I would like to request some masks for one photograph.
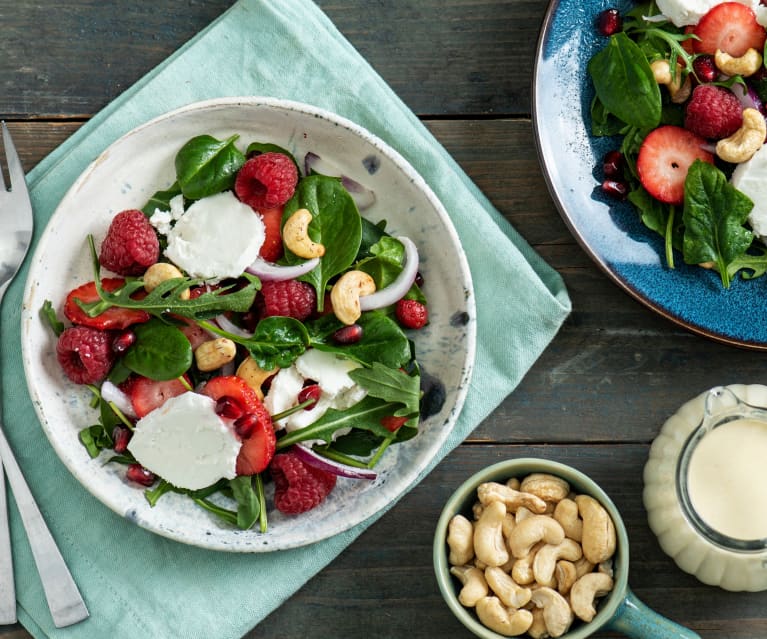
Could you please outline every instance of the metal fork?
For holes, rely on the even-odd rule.
[[[18,508],[55,626],[62,627],[74,624],[88,617],[88,610],[25,480],[4,433],[0,422],[0,457]],[[0,172],[0,239],[10,244],[10,248],[0,249],[0,303],[10,283],[18,271],[31,244],[33,225],[32,208],[22,167],[6,125],[2,121],[2,135],[10,181],[10,190],[6,189],[4,180]],[[16,604],[4,482],[1,465],[0,468],[0,623],[10,624],[16,622]]]

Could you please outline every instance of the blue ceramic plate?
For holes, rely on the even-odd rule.
[[[586,69],[589,58],[607,43],[594,27],[597,14],[610,5],[624,11],[634,5],[629,2],[608,3],[604,0],[553,0],[548,9],[538,46],[533,91],[533,121],[545,176],[552,196],[570,230],[585,250],[611,279],[631,295],[666,318],[694,332],[721,342],[756,349],[767,349],[767,292],[767,279],[762,278],[751,281],[735,279],[729,289],[724,289],[717,273],[684,264],[680,253],[675,256],[676,269],[666,267],[662,237],[645,228],[632,204],[612,200],[600,192],[602,158],[607,151],[620,145],[619,138],[595,138],[590,135],[589,107],[594,93]]]

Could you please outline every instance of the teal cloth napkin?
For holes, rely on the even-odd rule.
[[[478,316],[478,342],[472,387],[454,432],[424,474],[464,439],[512,391],[561,326],[571,307],[562,279],[514,231],[413,114],[337,30],[319,8],[308,0],[243,0],[93,118],[27,175],[35,211],[37,239],[62,196],[81,172],[112,142],[134,127],[166,111],[198,100],[224,96],[267,95],[307,102],[334,111],[362,125],[397,149],[424,177],[449,211],[467,253],[475,287]],[[340,553],[377,517],[330,539],[305,548],[265,554],[242,555],[209,551],[173,542],[130,524],[93,498],[63,467],[40,429],[27,391],[20,358],[20,313],[26,268],[11,286],[2,309],[0,357],[5,425],[23,470],[91,612],[89,620],[65,629],[54,629],[18,514],[11,499],[11,521],[20,622],[36,637],[125,637],[226,639],[241,637]]]

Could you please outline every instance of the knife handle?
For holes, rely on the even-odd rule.
[[[13,564],[7,506],[6,490],[3,469],[0,463],[0,625],[9,625],[15,623],[17,619]]]

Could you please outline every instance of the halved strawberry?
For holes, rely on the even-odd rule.
[[[264,406],[259,402],[260,407],[255,413],[251,413],[242,419],[249,419],[249,435],[243,440],[236,463],[236,475],[254,475],[265,470],[274,456],[276,449],[276,436],[270,415]]]
[[[710,163],[714,161],[714,156],[703,148],[707,141],[684,128],[666,124],[654,130],[645,138],[640,148],[637,160],[637,169],[641,183],[652,196],[663,202],[676,205],[682,204],[684,200],[684,185],[689,167],[697,159]]]
[[[79,286],[68,293],[64,307],[64,315],[74,324],[92,327],[102,330],[122,330],[134,324],[146,322],[152,317],[146,312],[142,310],[111,307],[94,317],[89,317],[77,304],[74,300],[79,300],[84,303],[98,302],[99,298],[94,281]],[[124,285],[125,280],[121,278],[102,278],[101,283],[104,290],[111,292]]]
[[[380,423],[388,430],[392,432],[396,432],[400,428],[408,421],[408,417],[404,417],[396,416],[391,415],[380,418]]]
[[[160,407],[167,400],[188,391],[188,389],[178,378],[164,381],[153,380],[142,376],[134,376],[120,386],[128,396],[138,418],[142,418],[155,409]]]
[[[763,27],[757,22],[754,11],[749,7],[739,2],[725,2],[715,6],[706,13],[700,20],[693,32],[700,40],[694,40],[693,45],[695,53],[703,53],[714,54],[718,49],[734,57],[740,57],[751,47],[762,53],[767,33]]]
[[[281,234],[281,223],[283,211],[283,207],[278,207],[274,208],[262,208],[258,210],[262,217],[265,227],[265,240],[259,252],[260,257],[265,260],[271,262],[275,262],[281,258],[284,252],[283,244]]]
[[[262,405],[256,393],[247,383],[244,379],[235,375],[217,376],[210,379],[205,385],[200,392],[208,396],[217,401],[227,398],[234,401],[239,407],[243,414],[252,413],[256,413],[261,409]]]

